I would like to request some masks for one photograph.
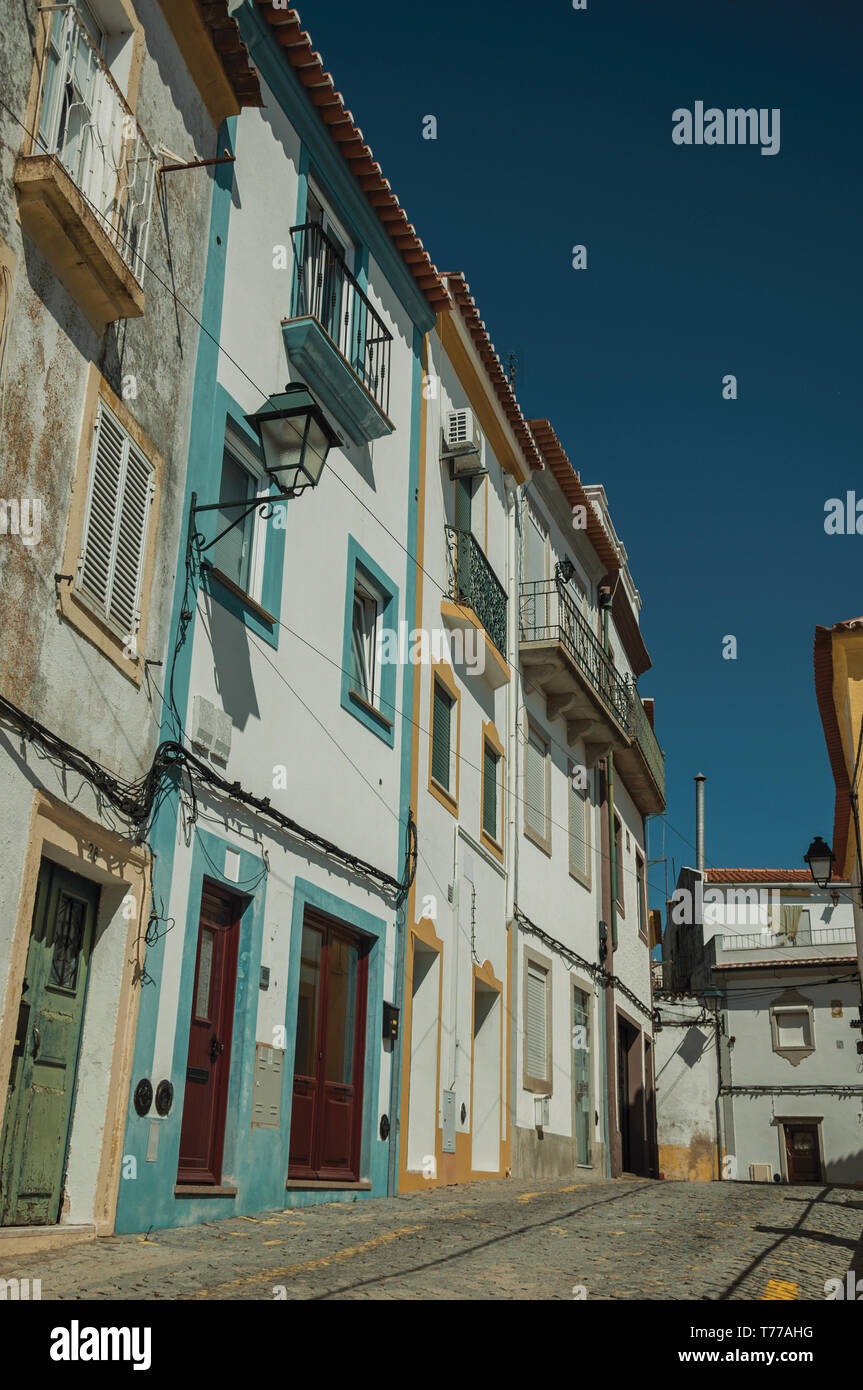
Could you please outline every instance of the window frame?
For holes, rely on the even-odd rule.
[[[461,695],[453,669],[444,661],[433,661],[430,667],[428,744],[428,792],[457,819],[459,804]],[[434,744],[435,684],[439,684],[452,702],[450,713],[450,767],[454,774],[454,790],[445,788],[432,775],[432,752]],[[455,742],[451,735],[455,727]]]
[[[124,403],[114,392],[92,362],[86,382],[78,447],[63,553],[62,570],[74,578],[58,585],[57,610],[63,619],[89,641],[131,681],[141,686],[146,656],[161,508],[166,472],[165,460]],[[100,403],[105,405],[150,464],[152,471],[152,492],[138,590],[139,620],[134,643],[136,655],[126,655],[130,646],[112,623],[98,613],[85,593],[77,591],[90,492],[96,427]]]
[[[480,843],[502,862],[504,855],[504,832],[505,756],[502,742],[493,723],[484,721],[482,727],[481,747],[482,751],[481,764],[480,799]],[[486,754],[489,749],[495,758],[496,814],[495,834],[492,835],[485,826]]]
[[[578,1011],[585,1016],[588,1040],[587,1057],[587,1071],[589,1132],[588,1140],[589,1158],[585,1163],[580,1160],[577,1152],[576,1109],[577,1103],[575,1067],[572,1063],[572,1131],[573,1143],[576,1149],[576,1162],[578,1167],[589,1169],[594,1168],[593,1153],[595,1127],[593,1116],[595,1105],[594,1093],[593,1052],[595,1025],[594,994],[587,982],[579,977],[572,979],[571,995],[572,1049],[573,1055],[575,1051],[574,1031],[576,1024],[576,1015]],[[577,995],[585,1002],[583,1008],[577,1001]]]
[[[646,857],[636,844],[635,852],[636,900],[638,933],[641,940],[647,943],[649,938],[648,929]]]
[[[590,891],[592,884],[592,851],[591,820],[593,805],[591,797],[590,774],[588,770],[588,785],[583,789],[578,789],[573,786],[572,775],[578,765],[572,758],[567,762],[568,770],[567,815],[568,847],[568,868],[570,876]],[[581,796],[584,805],[585,855],[586,871],[583,873],[572,865],[572,819],[571,812],[573,796]]]
[[[353,630],[354,600],[358,581],[372,596],[379,596],[378,633],[393,634],[393,640],[398,641],[398,587],[353,536],[348,535],[343,624],[342,665],[340,692],[340,706],[389,746],[394,748],[398,659],[380,660],[380,680],[377,705],[372,703],[355,687],[353,679]]]
[[[615,810],[614,815],[615,839],[615,849],[617,868],[617,894],[615,900],[616,913],[620,917],[626,918],[623,860],[623,824],[622,819]]]
[[[242,597],[263,609],[264,578],[266,555],[267,523],[257,507],[246,519],[250,524],[252,553],[249,559],[249,587],[245,588],[220,568],[216,561],[218,546],[213,547],[209,567],[214,577]],[[251,478],[254,488],[254,497],[261,504],[272,499],[272,484],[266,475],[262,461],[232,426],[229,418],[226,423],[222,457],[222,470],[226,452],[235,464]],[[233,506],[225,521],[236,519],[239,509]],[[218,529],[223,530],[224,526],[220,518]],[[221,469],[218,488],[221,494]],[[252,496],[247,499],[252,506]]]
[[[529,715],[526,729],[524,763],[524,780],[523,823],[524,835],[539,848],[550,857],[552,852],[551,835],[550,741],[548,737],[535,721]],[[528,764],[531,739],[543,746],[544,770],[545,804],[544,818],[546,827],[546,836],[542,836],[528,822]]]
[[[522,996],[523,1017],[522,1038],[522,1086],[524,1090],[537,1094],[551,1096],[553,1092],[553,995],[552,991],[553,967],[551,959],[529,947],[525,947],[523,955],[524,977]],[[545,1012],[546,1032],[545,1055],[545,1076],[537,1077],[528,1070],[528,975],[531,967],[545,976]]]
[[[816,1050],[817,1043],[813,1002],[794,990],[788,990],[770,1002],[769,1011],[772,1051],[796,1066],[801,1061]],[[780,1032],[780,1015],[791,1013],[804,1014],[807,1019],[808,1042],[800,1044],[786,1044],[781,1041]]]

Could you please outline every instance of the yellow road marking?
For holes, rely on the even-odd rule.
[[[305,1271],[322,1268],[351,1258],[374,1248],[393,1242],[402,1236],[425,1229],[425,1224],[406,1227],[382,1234],[362,1243],[322,1257],[291,1265],[261,1271],[219,1284],[208,1290],[201,1290],[194,1296],[202,1298],[221,1291],[236,1288],[266,1281],[279,1281]]]
[[[762,1296],[762,1301],[769,1300],[796,1300],[799,1288],[797,1282],[785,1281],[771,1278],[767,1283],[765,1292]]]

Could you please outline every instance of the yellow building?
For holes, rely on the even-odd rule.
[[[863,623],[862,617],[836,623],[831,627],[816,626],[814,648],[814,666],[816,695],[835,784],[835,805],[832,847],[835,857],[834,874],[858,886],[862,883],[858,799],[863,766]],[[859,901],[854,901],[858,957],[863,964],[863,913]]]

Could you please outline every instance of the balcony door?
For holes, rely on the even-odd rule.
[[[532,639],[542,640],[550,635],[546,630],[549,623],[549,596],[547,591],[548,565],[548,532],[532,508],[528,506],[525,527],[524,558],[524,580],[528,586],[525,598],[523,623]]]
[[[307,912],[303,926],[297,1018],[289,1166],[289,1178],[357,1182],[360,1177],[361,1130],[368,957],[368,944],[340,925]]]

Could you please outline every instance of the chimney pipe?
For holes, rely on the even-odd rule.
[[[704,784],[706,780],[705,775],[698,773],[695,778],[696,788],[696,868],[703,875],[705,867],[704,828]]]

